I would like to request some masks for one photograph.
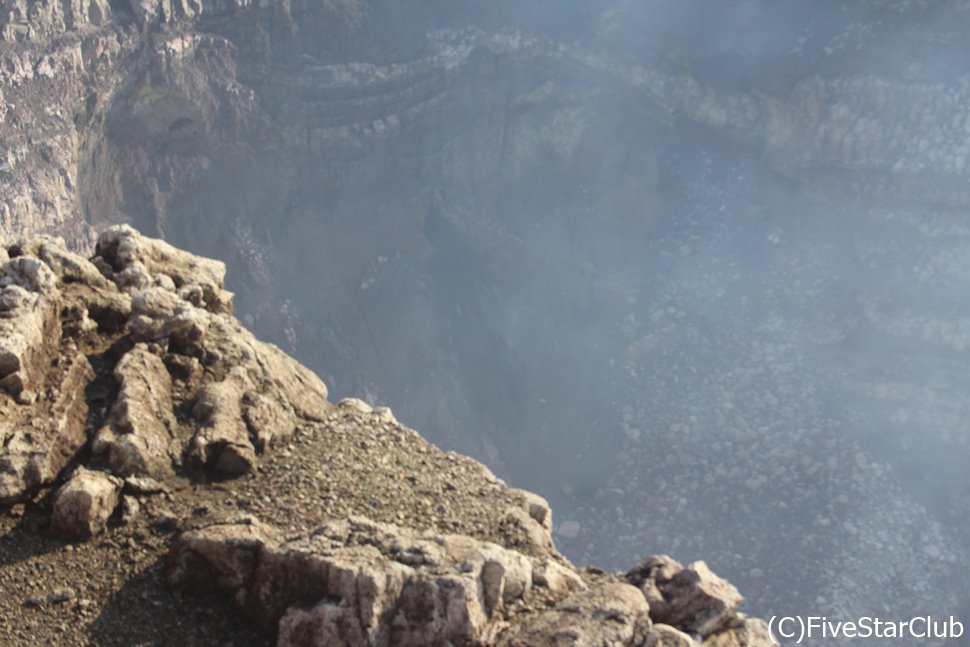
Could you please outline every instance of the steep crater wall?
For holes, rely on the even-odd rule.
[[[645,5],[611,2],[579,29],[561,2],[527,10],[504,3],[278,2],[142,1],[12,3],[2,18],[4,116],[0,232],[12,240],[37,231],[64,235],[73,249],[92,249],[94,226],[123,221],[198,253],[226,259],[242,321],[321,372],[336,393],[392,405],[400,417],[444,445],[472,452],[521,485],[542,489],[564,510],[561,543],[573,556],[608,557],[624,567],[645,542],[716,557],[763,604],[824,597],[833,611],[868,605],[880,590],[908,599],[960,554],[966,482],[960,480],[962,402],[956,382],[941,376],[930,393],[909,387],[916,373],[965,348],[953,281],[960,278],[967,190],[966,80],[956,73],[925,75],[878,62],[900,47],[929,66],[941,33],[960,32],[960,2],[950,28],[928,20],[926,3],[871,2],[844,19],[825,14],[806,35],[788,25],[769,83],[746,67],[764,55],[740,46],[723,58],[685,8],[654,22]],[[873,569],[859,531],[879,547],[882,561],[903,564],[908,545],[919,545],[933,565]],[[911,453],[913,418],[942,431],[921,439],[926,455]],[[888,514],[883,492],[905,492],[906,515]],[[711,13],[740,29],[745,11]],[[668,32],[705,44],[686,53]],[[948,583],[940,608],[965,593]],[[863,399],[849,408],[833,384]],[[805,558],[793,561],[783,546],[803,545]],[[860,523],[853,501],[874,502]],[[959,375],[958,355],[946,361],[946,376]],[[858,236],[842,235],[846,222],[859,225]],[[918,296],[907,310],[898,295]]]

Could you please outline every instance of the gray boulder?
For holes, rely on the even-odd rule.
[[[121,479],[102,472],[88,470],[82,467],[78,469],[64,485],[55,494],[51,522],[54,533],[69,539],[87,540],[103,531],[106,527],[108,521],[118,504],[123,483]]]
[[[650,605],[651,616],[655,622],[667,624],[689,633],[704,637],[729,627],[737,620],[736,612],[743,599],[735,587],[712,572],[702,560],[684,567],[668,556],[649,557],[627,573],[627,580],[639,588]]]

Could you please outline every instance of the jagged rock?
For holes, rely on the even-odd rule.
[[[537,586],[546,588],[555,593],[565,593],[578,590],[585,590],[587,586],[580,576],[573,570],[551,559],[543,559],[533,568],[533,583]]]
[[[572,593],[552,608],[518,620],[516,625],[503,632],[494,643],[501,647],[531,647],[537,645],[566,645],[580,647],[603,645],[641,645],[647,638],[651,623],[646,602],[640,592],[630,585],[609,581],[586,590]]]
[[[736,620],[736,611],[743,598],[733,585],[712,573],[703,561],[698,561],[684,567],[667,556],[649,557],[627,573],[627,580],[639,587],[650,606],[652,619],[656,622],[671,625],[688,633],[706,636],[726,628]]]
[[[0,267],[0,286],[17,285],[32,292],[38,293],[45,296],[50,296],[56,293],[56,278],[50,267],[38,258],[32,256],[20,255],[9,260]]]
[[[358,518],[331,523],[304,537],[282,542],[276,532],[251,518],[186,532],[178,537],[170,555],[169,581],[203,591],[217,586],[268,630],[279,630],[278,645],[316,644],[393,645],[467,644],[482,640],[499,611],[524,596],[532,587],[532,563],[522,554],[465,536],[422,533]],[[645,612],[642,596],[631,587],[624,587],[634,592]]]
[[[519,547],[526,552],[537,554],[542,554],[553,548],[553,541],[549,529],[540,524],[526,511],[520,508],[510,508],[502,518],[501,527],[503,534],[512,545]]]
[[[626,577],[629,582],[640,588],[651,608],[661,608],[664,604],[664,596],[659,586],[668,582],[684,568],[681,564],[667,555],[649,556],[627,572]]]
[[[243,397],[243,415],[257,450],[263,452],[273,444],[275,439],[286,438],[292,434],[298,418],[287,400],[269,397],[258,393],[246,392]]]
[[[695,647],[698,643],[688,635],[668,625],[662,624],[654,624],[643,646],[644,647]]]
[[[364,413],[370,413],[374,410],[369,404],[357,398],[348,397],[341,399],[338,403],[338,407],[352,409]]]
[[[69,251],[63,238],[46,235],[42,235],[20,244],[18,249],[23,253],[33,255],[40,259],[53,273],[59,286],[65,283],[77,282],[84,283],[101,288],[108,287],[108,282],[93,263],[79,254]]]
[[[87,540],[105,529],[108,520],[118,504],[122,486],[122,479],[100,472],[88,470],[82,467],[78,469],[64,485],[55,494],[51,521],[53,530],[59,535],[72,539]]]
[[[553,522],[552,510],[548,502],[538,494],[517,488],[513,488],[513,492],[523,500],[523,507],[532,519],[536,521],[542,528],[551,533]]]
[[[131,524],[139,514],[141,509],[141,505],[136,497],[127,495],[122,496],[121,511],[121,519],[123,524]]]
[[[149,351],[146,345],[138,344],[123,357],[113,371],[121,387],[110,417],[111,435],[98,444],[95,451],[108,453],[108,462],[113,472],[122,475],[144,475],[163,478],[171,475],[182,450],[178,443],[176,422],[173,413],[171,379],[161,359]]]
[[[92,440],[91,449],[115,474],[147,476],[162,480],[173,477],[187,454],[195,458],[195,465],[233,475],[253,469],[259,453],[292,434],[300,420],[322,420],[328,411],[327,388],[316,376],[274,347],[259,342],[230,315],[231,295],[223,289],[224,264],[189,254],[160,241],[144,238],[128,226],[108,228],[99,239],[97,256],[90,262],[67,250],[60,239],[43,236],[10,247],[15,256],[0,267],[0,385],[34,416],[49,414],[50,426],[39,431],[26,411],[0,422],[4,443],[0,459],[0,500],[16,500],[38,485],[50,482],[84,443],[85,387],[93,378],[88,360],[76,352],[75,337],[84,336],[91,348],[112,344],[119,361],[110,369],[119,387],[106,420]],[[194,420],[178,419],[176,412],[192,413]],[[53,403],[37,395],[56,393]]]
[[[191,454],[200,464],[213,467],[217,471],[228,474],[241,474],[252,470],[256,462],[256,454],[247,429],[242,411],[242,400],[247,386],[245,378],[237,373],[233,373],[225,380],[202,387],[193,408],[193,416],[201,424],[192,441]]]
[[[256,342],[255,351],[255,364],[261,368],[262,375],[268,378],[267,392],[288,403],[299,417],[308,420],[323,420],[328,410],[327,401],[328,391],[324,383],[311,371],[273,345]],[[246,334],[254,343],[255,339],[235,321],[236,331]],[[260,380],[264,384],[267,380]]]
[[[46,265],[37,258],[21,256],[12,259],[0,266],[0,387],[15,396],[27,389],[37,392],[45,371],[55,350],[60,334],[57,312],[59,301],[54,275]]]
[[[171,290],[164,287],[155,286],[134,293],[131,300],[132,314],[128,324],[135,339],[142,341],[158,341],[169,339],[187,349],[200,347],[207,328],[207,320],[203,312]]]
[[[124,329],[131,314],[132,305],[131,295],[106,290],[95,292],[87,302],[87,310],[91,319],[95,321],[100,332],[111,334],[120,332]]]
[[[127,271],[136,277],[143,277],[144,281],[133,279],[122,286],[126,288],[143,289],[155,284],[154,276],[167,276],[178,290],[185,290],[197,285],[204,300],[201,306],[214,313],[231,313],[233,295],[223,289],[226,270],[224,262],[203,258],[178,249],[161,240],[145,238],[127,224],[109,227],[98,236],[96,252],[116,273],[123,274]]]
[[[93,377],[93,371],[86,357],[78,353],[65,359],[65,370],[56,377],[56,381],[47,385],[55,395],[53,401],[39,400],[22,412],[7,412],[0,424],[0,503],[7,503],[25,498],[36,487],[51,482],[76,454],[86,442],[85,425],[88,407],[85,397],[85,389]]]

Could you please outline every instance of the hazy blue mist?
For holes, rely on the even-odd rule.
[[[438,116],[389,144],[361,146],[375,173],[295,195],[289,221],[253,234],[271,250],[303,249],[321,280],[337,281],[328,260],[344,224],[377,215],[410,225],[381,238],[363,270],[340,283],[348,295],[318,316],[301,288],[305,268],[277,259],[278,282],[267,288],[276,311],[261,311],[258,281],[239,286],[241,311],[328,379],[337,397],[352,395],[391,406],[401,420],[448,448],[471,452],[513,485],[535,489],[555,504],[558,546],[572,559],[624,570],[646,555],[666,552],[683,561],[703,559],[746,593],[752,614],[813,613],[839,617],[961,613],[970,622],[966,569],[970,563],[970,406],[966,361],[970,358],[970,185],[961,165],[932,156],[970,102],[969,10],[960,2],[603,0],[596,2],[488,2],[374,3],[350,54],[332,45],[324,59],[384,63],[426,55],[462,28],[537,38],[541,54],[504,54],[479,46],[444,85]],[[724,127],[673,96],[692,81],[718,97],[741,97],[779,109],[793,125],[784,132],[766,108],[758,130]],[[861,104],[869,126],[843,147],[823,147],[842,115]],[[905,103],[928,94],[948,96],[921,112]],[[924,167],[910,165],[905,141],[918,140]],[[328,238],[301,240],[303,221],[316,223]],[[668,78],[649,88],[627,79]],[[859,96],[882,91],[887,101]]]

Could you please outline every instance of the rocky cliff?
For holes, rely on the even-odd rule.
[[[274,346],[259,342],[232,316],[232,295],[224,290],[224,264],[190,254],[121,225],[102,231],[91,259],[69,252],[61,238],[40,237],[2,247],[0,271],[0,492],[4,553],[0,568],[3,644],[261,643],[258,632],[282,645],[770,645],[766,626],[737,612],[742,596],[699,561],[686,567],[665,556],[646,559],[624,575],[573,566],[553,547],[551,509],[539,495],[508,487],[479,462],[438,449],[396,420],[390,410],[349,399],[330,405],[323,382]],[[247,622],[228,631],[197,617],[175,620],[185,599],[162,588],[163,578],[172,588],[225,596]]]
[[[239,319],[324,377],[334,394],[393,405],[396,415],[441,445],[480,457],[511,483],[542,491],[558,510],[557,545],[574,560],[624,568],[644,554],[669,551],[685,562],[701,556],[745,590],[759,614],[806,609],[849,618],[917,599],[922,608],[959,611],[970,597],[959,572],[970,563],[965,354],[970,346],[970,311],[963,298],[970,254],[967,214],[967,2],[914,0],[807,3],[797,0],[609,0],[601,1],[353,0],[20,0],[0,3],[0,233],[8,243],[39,234],[62,236],[68,249],[90,256],[102,227],[122,221],[199,255],[225,259]],[[236,441],[217,415],[210,449],[192,459],[245,467],[261,449]],[[163,418],[154,428],[175,457],[196,436]],[[124,439],[123,423],[106,424],[105,447]],[[159,386],[133,377],[124,388],[135,394]],[[11,379],[32,397],[31,368]],[[77,382],[88,372],[80,362],[60,379]],[[64,401],[60,419],[79,415],[79,401]],[[124,370],[140,375],[151,360],[145,355]],[[40,329],[17,327],[26,348]],[[263,393],[234,377],[227,386]]]

